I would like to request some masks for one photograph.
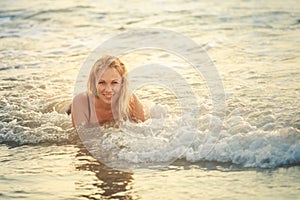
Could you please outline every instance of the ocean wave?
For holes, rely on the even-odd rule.
[[[272,168],[282,166],[294,165],[300,163],[300,131],[292,127],[284,127],[279,129],[264,130],[252,125],[243,118],[238,111],[234,111],[224,120],[221,132],[214,132],[214,126],[220,122],[219,118],[208,113],[197,118],[194,114],[187,116],[172,116],[167,114],[168,107],[164,107],[160,105],[154,105],[150,111],[151,118],[145,122],[138,124],[127,122],[120,127],[97,127],[93,130],[88,129],[83,131],[76,130],[71,127],[70,116],[64,113],[59,113],[55,110],[44,112],[25,112],[17,106],[6,103],[2,99],[0,121],[0,143],[10,144],[15,146],[27,144],[41,145],[42,144],[74,144],[79,141],[74,140],[78,133],[81,140],[87,148],[96,158],[101,158],[99,162],[109,163],[121,160],[128,165],[141,166],[150,165],[158,165],[164,163],[172,162],[178,159],[185,159],[191,163],[202,161],[215,161],[223,163],[231,163],[246,167]],[[272,121],[267,118],[266,121]]]

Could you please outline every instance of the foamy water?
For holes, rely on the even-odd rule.
[[[98,171],[105,171],[94,158],[81,152],[82,145],[76,146],[83,140],[71,126],[70,116],[65,113],[73,96],[75,83],[82,83],[83,89],[86,76],[78,80],[77,75],[90,53],[104,41],[127,30],[152,27],[171,30],[192,39],[207,53],[218,72],[223,84],[226,107],[224,119],[221,113],[214,113],[214,106],[210,89],[203,75],[183,59],[162,50],[148,49],[128,53],[122,57],[131,72],[139,66],[149,66],[149,76],[132,76],[132,86],[157,75],[157,84],[148,84],[136,87],[135,91],[139,98],[149,106],[150,119],[140,124],[126,123],[120,128],[108,128],[101,130],[101,141],[95,141],[88,148],[95,157],[105,154],[110,162],[121,161],[131,168],[154,167],[164,169],[153,174],[126,174],[120,178],[120,183],[107,186],[112,188],[116,185],[125,183],[134,189],[119,188],[110,192],[124,196],[129,195],[134,199],[138,198],[137,192],[147,200],[152,196],[176,199],[182,198],[191,199],[198,197],[230,198],[234,196],[242,198],[248,197],[270,199],[277,197],[281,199],[291,199],[299,196],[299,182],[300,142],[299,83],[300,79],[299,56],[299,6],[296,1],[278,2],[241,1],[222,3],[217,1],[201,2],[183,2],[179,0],[166,3],[156,2],[125,2],[121,4],[115,1],[98,3],[87,1],[76,3],[71,1],[51,2],[30,2],[21,0],[14,3],[0,2],[0,123],[1,163],[1,188],[0,195],[5,199],[18,195],[31,199],[42,199],[59,191],[56,199],[67,199],[75,191],[78,199],[97,197],[97,188],[106,188],[101,186]],[[255,182],[253,172],[265,169],[274,169],[273,178],[261,173],[263,181],[252,187],[257,193],[248,191],[244,196],[238,195],[238,191],[230,191],[226,197],[221,190],[214,189],[215,193],[205,197],[204,183],[214,184],[204,175],[206,169],[216,182],[223,182],[218,187],[230,188],[221,177],[235,176],[240,185],[248,185],[241,180],[248,177]],[[181,96],[187,92],[186,85],[174,78],[173,86],[167,84],[172,78],[172,74],[161,75],[158,70],[150,70],[153,65],[167,67],[178,74],[190,87],[191,91]],[[35,193],[27,187],[26,177],[20,175],[25,172],[31,181],[42,181],[53,180],[48,194],[45,188],[34,187],[39,193]],[[76,182],[76,190],[61,191],[55,186],[55,182],[47,173],[61,178],[60,185]],[[169,197],[158,189],[156,181],[162,182],[162,177],[167,177],[171,184],[164,187],[168,193],[174,192],[174,188],[183,193]],[[81,174],[61,176],[65,167],[76,172],[76,165]],[[224,175],[220,172],[234,170],[237,168],[245,173],[240,176],[233,174]],[[274,196],[259,196],[264,192],[271,190],[270,185],[277,190],[272,190]],[[204,189],[198,193],[193,186],[198,184]],[[200,185],[201,180],[189,175],[190,173],[207,181]],[[31,162],[44,167],[30,168]],[[284,188],[281,180],[292,183]],[[51,168],[53,160],[57,163],[58,168]],[[107,175],[111,173],[115,171],[108,168]],[[135,188],[131,175],[138,186]],[[45,175],[34,177],[33,173]],[[13,189],[19,182],[21,187]],[[87,172],[86,180],[81,177]],[[288,167],[285,173],[281,167]],[[179,42],[169,39],[170,43]],[[189,112],[184,112],[183,108],[187,108]],[[149,176],[155,181],[149,182]],[[259,186],[266,189],[260,191]],[[62,160],[70,161],[64,164]],[[241,186],[239,191],[245,191]],[[182,181],[176,185],[177,180]]]

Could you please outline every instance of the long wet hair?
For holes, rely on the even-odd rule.
[[[116,101],[114,101],[112,109],[115,120],[120,121],[130,119],[129,103],[130,95],[128,90],[129,86],[126,66],[116,57],[108,55],[105,55],[98,60],[97,60],[91,69],[89,77],[87,84],[87,91],[88,95],[93,96],[95,96],[97,92],[97,86],[99,77],[103,74],[106,69],[110,68],[114,68],[119,73],[122,78],[121,86]]]

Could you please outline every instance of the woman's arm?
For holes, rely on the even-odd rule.
[[[133,121],[138,122],[144,122],[146,119],[144,112],[144,109],[142,104],[136,95],[133,94],[131,97],[130,102],[130,114]]]

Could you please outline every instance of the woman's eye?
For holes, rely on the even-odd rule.
[[[119,82],[114,82],[111,84],[119,84]]]
[[[106,84],[103,82],[98,82],[98,84],[102,85]]]

